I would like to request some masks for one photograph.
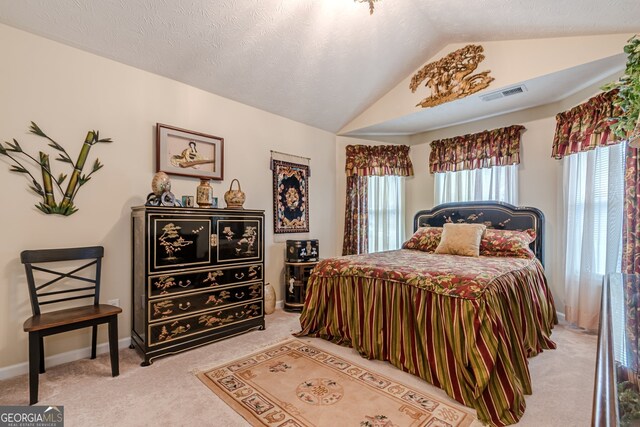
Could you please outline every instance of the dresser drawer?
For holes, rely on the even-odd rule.
[[[153,299],[149,301],[149,322],[153,322],[164,319],[169,319],[197,313],[229,305],[262,297],[263,282],[255,282],[249,284],[232,286],[224,288],[217,288],[200,292]]]
[[[148,292],[149,298],[161,297],[171,294],[177,294],[196,290],[222,286],[231,284],[262,280],[263,276],[263,269],[262,264],[255,264],[251,265],[209,269],[205,271],[182,273],[148,277]]]
[[[150,324],[148,337],[150,347],[161,345],[170,342],[177,342],[189,337],[195,336],[231,325],[239,323],[263,316],[263,309],[262,300],[234,306],[211,310],[197,315]]]

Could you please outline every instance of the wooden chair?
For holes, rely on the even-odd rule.
[[[29,333],[29,371],[30,405],[35,404],[38,400],[38,375],[45,372],[44,345],[44,336],[91,326],[92,334],[91,359],[96,358],[97,328],[99,324],[108,323],[111,366],[112,376],[119,376],[117,316],[122,311],[120,307],[109,305],[99,304],[101,263],[104,252],[103,246],[60,249],[26,250],[21,253],[21,261],[25,266],[33,315],[24,322],[24,331]],[[94,304],[79,306],[41,313],[40,306],[86,298],[92,298]],[[75,261],[74,265],[83,264],[67,273],[35,265],[62,261]],[[47,273],[56,277],[37,286],[34,276],[34,270]],[[84,269],[95,265],[95,274],[86,273],[82,275],[76,274]],[[58,287],[52,286],[63,279],[68,279],[58,283]],[[83,282],[78,286],[78,282]]]

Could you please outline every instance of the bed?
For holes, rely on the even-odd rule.
[[[543,270],[544,218],[540,210],[493,202],[467,202],[440,205],[432,209],[418,212],[414,219],[414,231],[434,232],[445,224],[469,223],[484,224],[488,230],[528,230],[532,240],[526,249],[531,256],[485,256],[473,257],[432,253],[428,251],[409,249],[326,259],[318,264],[309,279],[305,304],[300,320],[302,331],[297,335],[319,337],[356,349],[364,357],[388,361],[398,368],[418,376],[441,389],[458,402],[476,409],[479,420],[494,427],[517,423],[525,409],[524,395],[532,393],[527,358],[556,346],[550,338],[552,327],[557,322],[554,304]],[[509,231],[492,231],[483,236],[499,233],[522,234]]]

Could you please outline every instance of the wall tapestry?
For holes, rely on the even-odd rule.
[[[485,57],[482,53],[484,48],[479,45],[468,45],[451,53],[437,61],[427,64],[413,76],[410,85],[411,92],[415,93],[419,85],[426,80],[425,86],[431,90],[431,95],[420,102],[415,106],[431,107],[457,99],[462,98],[488,87],[495,78],[488,76],[490,70],[470,75]]]
[[[35,205],[39,210],[47,214],[55,214],[68,216],[74,213],[79,209],[74,205],[74,199],[80,188],[90,180],[92,175],[104,166],[100,162],[96,157],[89,173],[83,174],[83,170],[92,147],[99,143],[109,143],[113,141],[109,138],[100,138],[98,131],[88,131],[75,163],[64,147],[51,138],[40,129],[36,123],[32,121],[29,132],[46,140],[46,144],[58,152],[56,160],[70,165],[72,171],[65,188],[62,187],[68,175],[62,173],[55,175],[51,166],[49,154],[39,150],[37,158],[24,150],[14,137],[13,142],[0,143],[0,154],[9,158],[12,164],[10,171],[25,174],[31,182],[30,189],[43,200]],[[42,185],[37,178],[38,172],[34,172],[25,166],[25,161],[37,165],[41,179]],[[63,197],[59,204],[56,199],[56,193]]]
[[[297,164],[278,160],[272,160],[273,170],[274,217],[274,233],[284,233],[309,232],[308,180],[309,176],[309,166]]]

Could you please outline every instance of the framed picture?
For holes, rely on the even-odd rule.
[[[223,138],[183,129],[158,123],[156,127],[156,171],[162,171],[168,174],[216,180],[223,180],[223,154],[224,142]]]
[[[285,233],[308,232],[309,228],[308,180],[309,174],[309,167],[305,165],[296,164],[273,159],[273,183],[274,205],[274,233]]]

